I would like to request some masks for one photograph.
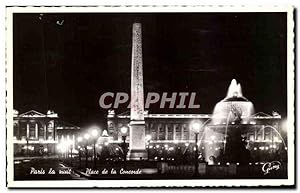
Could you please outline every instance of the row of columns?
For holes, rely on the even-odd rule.
[[[156,127],[156,138],[153,138],[153,135],[152,138],[153,140],[186,140],[190,138],[190,133],[188,124],[163,124],[161,123],[156,125],[151,123],[149,124],[148,125],[148,130],[149,134],[151,134],[154,128],[152,127]],[[178,130],[176,132],[176,128],[179,128],[180,135],[179,139],[178,136],[176,139],[176,134]],[[187,137],[185,138],[184,139],[185,130],[186,128],[187,135],[186,133]],[[164,137],[163,139],[160,138],[161,134],[162,133],[163,133]],[[169,136],[170,132],[172,137]],[[161,129],[163,129],[163,130],[161,133]]]
[[[30,136],[30,128],[28,122],[26,125],[26,138],[30,139],[29,138]],[[38,135],[38,125],[39,124],[35,123],[35,138],[36,138],[40,137]],[[45,133],[46,135],[46,127],[44,127],[44,138],[46,138]],[[18,129],[20,129],[19,127]]]
[[[156,138],[153,138],[153,135],[152,138],[153,140],[187,140],[193,138],[192,133],[191,131],[190,133],[190,126],[187,124],[173,124],[167,123],[169,124],[163,124],[161,123],[156,125],[150,123],[149,125],[148,123],[149,133],[150,134],[151,134],[153,130],[153,127],[157,127],[156,130]],[[266,134],[265,127],[263,124],[262,127],[256,128],[254,130],[254,140],[258,140],[258,136],[261,135],[261,140],[265,140],[266,138]],[[178,138],[176,138],[176,128],[180,127],[180,137]],[[275,133],[271,128],[270,130],[270,134],[269,132],[270,138],[272,140],[274,136],[272,135]],[[187,136],[188,137],[184,138],[184,130],[186,127]],[[160,137],[161,135],[159,134],[164,133],[164,138],[162,139]],[[169,133],[171,132],[172,134],[172,138],[169,138]],[[163,128],[163,130],[161,133],[161,128]]]
[[[16,136],[17,138],[22,139],[22,137],[26,137],[28,139],[32,138],[32,136],[30,136],[30,126],[28,122],[26,124],[26,134],[25,136],[21,136],[21,131],[20,133],[21,128],[20,127],[20,123],[16,124],[16,127],[18,127],[13,129],[17,129],[17,135],[19,136]],[[44,132],[43,140],[48,140],[48,128],[46,123],[41,123],[44,131],[43,134]],[[39,135],[39,127],[38,123],[35,123],[34,129],[34,136],[33,138],[38,140],[40,136]],[[52,139],[54,140],[56,139],[56,135],[55,124],[53,120],[53,124]]]

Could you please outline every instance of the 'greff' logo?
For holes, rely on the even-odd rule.
[[[262,167],[262,170],[264,174],[264,175],[268,174],[273,170],[279,170],[281,165],[282,164],[278,161],[274,161],[270,162],[266,162]]]

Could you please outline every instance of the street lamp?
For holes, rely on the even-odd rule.
[[[148,159],[147,157],[148,161],[149,161],[149,146],[151,138],[151,136],[149,133],[148,136],[147,134],[145,138],[147,142],[147,155]]]
[[[70,162],[71,167],[73,163],[72,164],[73,154],[72,150],[73,148],[73,141],[72,140],[68,140],[67,143],[68,151],[70,148],[70,157],[71,155]]]
[[[88,148],[87,147],[88,141],[90,137],[90,136],[87,132],[85,135],[84,133],[85,145],[85,152],[86,156],[85,163],[86,169],[88,166]]]
[[[26,156],[29,157],[29,138],[27,135],[26,140]]]
[[[81,168],[81,146],[80,145],[83,139],[80,135],[77,139],[79,146],[79,168]]]
[[[201,126],[200,123],[196,122],[195,121],[192,125],[192,129],[194,130],[195,134],[195,167],[194,176],[198,176],[199,175],[198,168],[198,164],[199,166],[198,161],[198,144],[197,146],[198,141],[198,137],[200,130]]]
[[[94,167],[96,170],[96,144],[98,135],[99,131],[98,133],[98,128],[94,128],[91,133],[93,137],[93,145],[94,159]]]
[[[87,141],[90,137],[90,136],[87,132],[84,136],[84,137]]]
[[[121,127],[120,131],[121,129],[121,131],[123,143],[123,157],[124,155],[123,159],[124,163],[124,169],[126,165],[126,158],[127,154],[126,147],[126,139],[128,131],[128,128],[126,126],[122,126],[124,127]]]
[[[96,128],[92,130],[92,135],[93,137],[97,137],[98,135],[98,130]]]

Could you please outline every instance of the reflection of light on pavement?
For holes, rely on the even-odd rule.
[[[66,153],[69,148],[74,148],[74,141],[75,140],[69,139],[69,135],[68,135],[66,140],[65,140],[63,135],[62,138],[59,144],[57,144],[57,149],[62,153]],[[48,149],[47,150],[48,152]]]
[[[14,164],[20,164],[22,162],[20,161],[14,161]]]
[[[61,163],[58,165],[64,168],[68,168],[68,167]]]
[[[30,160],[23,160],[23,162],[30,162]]]

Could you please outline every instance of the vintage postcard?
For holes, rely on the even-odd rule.
[[[76,187],[215,187],[293,187],[295,183],[295,167],[294,48],[293,6],[155,6],[35,7],[6,7],[6,54],[7,184],[9,188],[31,187],[35,188]]]

